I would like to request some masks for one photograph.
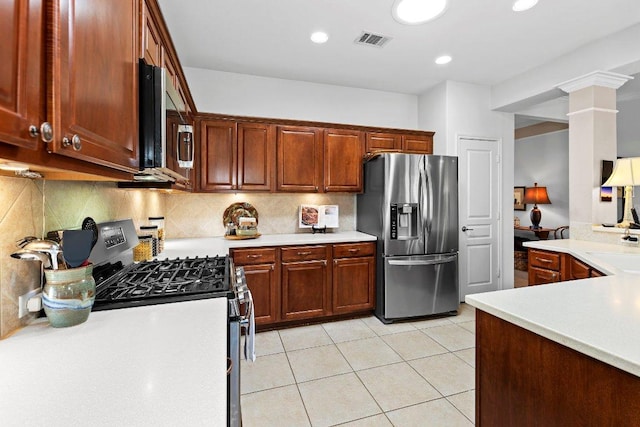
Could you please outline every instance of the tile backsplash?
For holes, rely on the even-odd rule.
[[[298,210],[300,204],[334,204],[339,205],[339,222],[341,231],[350,231],[355,229],[355,196],[348,194],[267,194],[263,193],[223,194],[172,194],[167,196],[165,200],[166,232],[168,238],[205,237],[220,236],[224,234],[223,214],[227,207],[234,203],[243,202],[250,203],[258,213],[258,231],[262,234],[280,234],[310,231],[298,229]]]
[[[33,320],[33,314],[18,320],[18,297],[40,286],[40,274],[39,263],[10,258],[10,254],[17,250],[16,242],[26,236],[44,237],[49,230],[80,228],[83,218],[90,216],[98,223],[116,219],[132,218],[136,227],[146,224],[148,216],[165,216],[167,238],[209,237],[224,235],[223,214],[228,205],[238,202],[248,202],[256,208],[259,216],[258,231],[263,234],[274,234],[304,232],[309,231],[297,229],[299,204],[339,204],[340,231],[355,230],[355,196],[347,194],[231,194],[212,194],[166,193],[149,190],[130,190],[118,189],[114,183],[94,182],[34,180],[0,176],[0,339],[8,337],[11,333]]]
[[[91,215],[98,223],[113,219],[132,218],[137,226],[146,223],[147,217],[164,214],[164,194],[155,191],[141,190],[119,190],[114,183],[90,182],[33,180],[21,178],[0,177],[0,338],[5,338],[17,329],[27,324],[33,319],[34,314],[18,319],[18,297],[40,286],[40,271],[38,262],[32,262],[11,258],[10,254],[17,250],[16,242],[24,236],[44,237],[48,230],[79,228],[84,218]]]

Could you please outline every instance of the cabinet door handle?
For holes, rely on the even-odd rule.
[[[51,124],[47,122],[43,122],[40,126],[40,128],[34,125],[29,125],[29,132],[30,136],[34,138],[40,135],[42,141],[46,143],[50,143],[53,139],[53,130]]]
[[[323,265],[326,266],[327,266],[327,261],[325,260],[323,260]]]
[[[358,248],[352,248],[348,250],[349,252],[354,253],[359,252],[360,249]]]
[[[535,259],[540,262],[547,263],[551,263],[554,261],[547,259],[545,259],[537,257]]]
[[[274,265],[272,264],[270,267],[271,271],[274,271],[275,269]]]
[[[253,259],[262,257],[262,254],[250,254],[246,256],[248,257],[246,258],[251,258]]]
[[[298,257],[299,256],[304,256],[309,255],[313,252],[308,251],[304,252],[300,251],[301,252],[297,252]]]
[[[67,147],[71,146],[72,147],[74,151],[80,151],[82,147],[82,144],[81,139],[76,133],[70,140],[67,136],[63,138],[62,143],[63,147]]]

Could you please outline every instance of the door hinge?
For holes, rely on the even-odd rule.
[[[497,211],[497,219],[498,221],[501,220],[501,212],[499,211]]]
[[[497,271],[497,278],[500,278],[501,276],[501,271],[499,268]]]
[[[499,163],[501,162],[501,158],[500,154],[496,154],[496,162]]]

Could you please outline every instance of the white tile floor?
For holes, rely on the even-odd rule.
[[[458,316],[385,325],[373,316],[365,318],[259,333],[256,340],[257,359],[255,363],[242,362],[242,406],[244,427],[331,426],[472,426],[474,422],[475,402],[475,310],[462,303]]]

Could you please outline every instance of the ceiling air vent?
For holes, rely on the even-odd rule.
[[[391,38],[386,36],[381,35],[370,32],[363,31],[359,37],[355,41],[356,44],[360,44],[365,45],[380,47],[384,46],[387,42],[391,40]]]

